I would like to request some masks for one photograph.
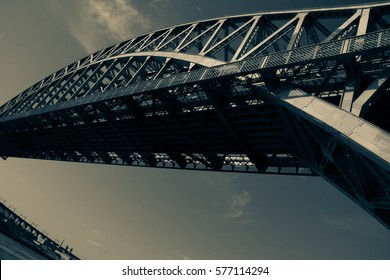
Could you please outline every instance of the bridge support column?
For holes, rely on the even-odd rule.
[[[321,156],[309,157],[302,159],[311,167],[313,171],[325,178],[367,211],[383,223],[383,219],[390,213],[390,137],[388,133],[370,123],[319,98],[308,94],[304,91],[291,85],[283,85],[271,93],[265,93],[263,89],[259,89],[262,93],[287,111],[289,118],[295,118],[295,124],[299,123],[299,128],[295,126],[290,128],[298,135],[303,134],[307,141],[299,142],[302,137],[296,137],[297,145],[306,150],[306,145],[308,141],[314,145],[311,150],[320,151]],[[389,228],[389,224],[383,224]]]

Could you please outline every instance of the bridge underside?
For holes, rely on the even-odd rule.
[[[296,157],[299,153],[293,139],[286,130],[279,108],[255,93],[249,93],[244,97],[249,102],[258,104],[250,105],[242,99],[243,107],[238,104],[232,107],[229,100],[224,99],[216,90],[223,90],[214,86],[206,92],[202,90],[189,87],[187,93],[175,94],[164,92],[146,94],[126,98],[109,103],[105,102],[20,120],[9,124],[2,124],[1,129],[4,135],[1,139],[2,155],[6,157],[11,156],[101,163],[194,169],[270,173],[297,174],[310,175],[312,171]],[[185,104],[179,101],[180,95],[191,99]],[[145,102],[150,104],[149,108],[138,105]],[[17,132],[11,127],[15,125],[19,128]]]
[[[390,13],[388,6],[347,10],[287,13],[267,16],[259,15],[236,18],[224,29],[227,19],[163,30],[109,48],[80,61],[46,78],[0,108],[0,154],[3,158],[16,157],[79,162],[201,170],[315,176],[322,176],[374,216],[390,229],[390,87],[390,30],[384,16]],[[332,18],[345,15],[347,19],[333,34],[317,21],[322,17]],[[304,31],[308,33],[307,46],[301,47],[299,41]],[[286,19],[285,25],[270,25],[273,18]],[[321,43],[315,33],[318,28],[326,37]],[[266,26],[274,31],[254,34]],[[175,40],[174,52],[165,50],[164,46],[172,45]],[[285,50],[280,50],[278,40],[286,42]],[[198,53],[186,52],[196,45]],[[225,52],[221,57],[217,56],[218,51]],[[275,49],[272,53],[267,50],[271,46]],[[242,42],[233,44],[238,37]],[[226,38],[216,39],[224,33]]]

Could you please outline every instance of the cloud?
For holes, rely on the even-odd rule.
[[[184,255],[178,251],[174,251],[173,253],[181,259],[184,260],[189,260],[192,259],[188,256]]]
[[[149,29],[151,25],[150,19],[147,15],[141,14],[135,5],[128,1],[122,0],[113,0],[109,1],[101,0],[91,0],[77,1],[73,2],[74,6],[70,9],[64,6],[64,2],[57,0],[55,8],[60,9],[66,8],[69,11],[65,13],[66,20],[73,36],[78,40],[88,53],[91,53],[118,42],[140,34]]]
[[[376,236],[376,223],[373,219],[369,219],[370,225],[367,220],[369,216],[364,213],[360,215],[342,215],[335,217],[324,217],[322,220],[325,225],[341,230],[350,232],[356,235],[356,234],[368,236]]]
[[[372,218],[372,216],[367,213],[360,211],[360,213],[340,213],[337,215],[326,215],[320,219],[321,222],[328,227],[347,233],[352,236],[364,236],[365,238],[369,238],[377,240],[377,242],[384,242],[388,244],[389,239],[382,234],[385,229],[379,222]]]
[[[96,242],[92,240],[88,239],[84,239],[85,241],[86,242],[92,245],[100,250],[105,253],[107,253],[107,251],[103,246]]]
[[[149,7],[153,9],[154,9],[159,12],[168,11],[174,6],[176,6],[176,7],[181,4],[180,1],[176,0],[152,0],[151,2],[150,0]]]
[[[179,10],[182,11],[183,4],[182,2],[184,1],[174,0],[151,0],[148,6],[153,12],[153,13],[159,17],[160,23],[162,23],[166,24],[167,20],[165,20],[169,17],[176,17],[180,16],[180,14]]]
[[[249,203],[251,199],[251,195],[246,191],[241,192],[243,193],[237,194],[232,194],[231,197],[231,202],[230,209],[226,212],[224,217],[230,219],[234,219],[242,217],[244,213],[245,209],[245,208]]]
[[[13,187],[24,187],[28,188],[31,192],[38,195],[42,195],[42,193],[39,188],[36,187],[27,180],[26,180],[20,175],[18,171],[11,168],[10,167],[9,165],[5,165],[1,167],[5,172],[11,176],[13,176],[16,181],[15,182],[15,186]]]
[[[101,233],[98,229],[94,229],[91,231],[97,235],[97,236],[101,237],[102,234]]]
[[[218,176],[209,176],[206,174],[202,175],[202,179],[223,199],[223,203],[225,207],[223,215],[223,218],[235,223],[244,224],[251,224],[255,222],[249,217],[251,216],[247,209],[252,197],[250,193],[246,190],[238,189],[233,188],[236,180],[240,180],[240,174],[235,174],[229,175],[225,174]],[[214,206],[218,207],[221,203],[214,201]]]

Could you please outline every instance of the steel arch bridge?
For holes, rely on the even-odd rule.
[[[390,229],[390,6],[388,2],[358,6],[256,13],[195,22],[163,29],[136,37],[94,53],[46,77],[0,107],[0,154],[3,158],[14,157],[108,164],[253,173],[322,176]]]

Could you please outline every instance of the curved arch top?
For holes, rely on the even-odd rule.
[[[100,92],[101,85],[103,90],[109,90],[115,83],[107,87],[109,80],[133,78],[127,85],[142,80],[148,80],[195,69],[194,64],[200,67],[208,67],[215,66],[221,63],[239,61],[276,52],[290,50],[305,46],[338,40],[388,28],[386,18],[390,12],[388,3],[377,3],[354,6],[330,8],[308,9],[274,12],[263,12],[199,21],[167,28],[141,35],[117,44],[92,54],[52,74],[23,92],[16,97],[0,107],[0,115],[19,113],[28,110],[54,104],[58,101],[36,103],[41,97],[49,91],[55,95],[60,95],[63,88],[57,85],[73,77],[70,73],[77,72],[83,75],[82,69],[88,68],[83,79],[74,79],[75,82],[87,81],[90,74],[100,75],[94,66],[98,66],[105,75],[93,89],[87,91],[87,95]],[[153,58],[163,57],[189,62],[184,68],[181,62],[178,66],[169,59],[164,62],[155,59],[141,60],[149,56]],[[58,100],[62,101],[70,100],[67,96]],[[108,62],[112,60],[118,60],[113,64]],[[112,77],[106,70],[112,70]],[[69,97],[76,98],[77,94]],[[89,87],[87,82],[84,87]]]

